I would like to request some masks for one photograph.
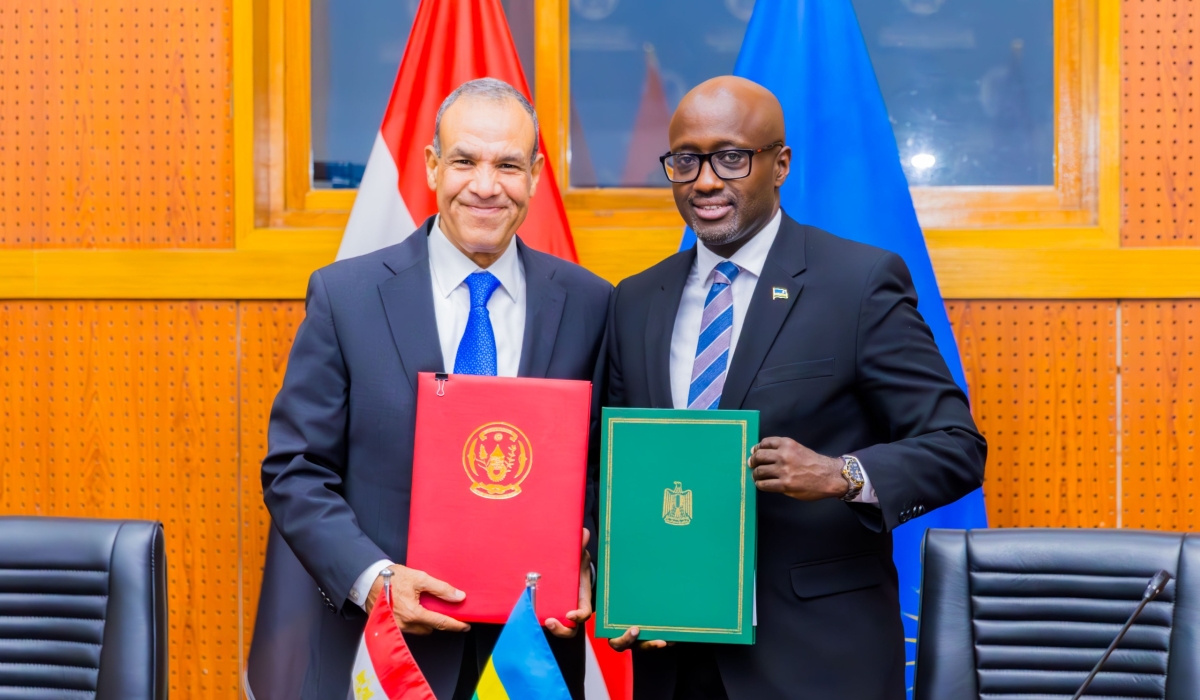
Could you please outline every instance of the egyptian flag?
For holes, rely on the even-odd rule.
[[[507,82],[529,98],[530,94],[500,0],[421,0],[382,124],[376,137],[337,257],[343,259],[360,255],[403,241],[418,224],[436,212],[436,194],[427,187],[424,148],[432,142],[437,110],[445,98],[464,82],[489,76]],[[577,257],[553,170],[547,161],[529,207],[528,216],[517,233],[528,246],[577,263]],[[539,148],[544,154],[546,145],[539,139]]]
[[[391,612],[390,596],[379,600],[370,614],[360,641],[351,674],[352,698],[374,698],[378,700],[436,700],[434,694],[416,663]]]

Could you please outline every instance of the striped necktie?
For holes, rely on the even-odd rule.
[[[733,320],[733,299],[731,286],[741,269],[731,261],[723,261],[715,267],[713,274],[714,278],[704,306],[688,397],[688,409],[717,409],[720,400],[729,365]]]

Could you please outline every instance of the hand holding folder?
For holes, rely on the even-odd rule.
[[[556,619],[552,617],[545,620],[545,628],[557,637],[567,638],[574,637],[582,623],[586,622],[592,615],[591,597],[592,593],[591,558],[586,548],[590,538],[590,532],[585,528],[582,532],[582,554],[580,560],[580,580],[578,609],[567,612],[566,617],[574,626],[569,627]]]
[[[400,565],[388,566],[391,573],[391,602],[393,615],[397,625],[402,632],[420,635],[430,634],[434,630],[460,632],[468,631],[471,626],[443,614],[431,611],[420,605],[421,594],[428,593],[448,602],[459,603],[466,595],[452,585],[434,578],[423,571]],[[387,577],[383,573],[376,578],[368,595],[365,608],[369,614],[383,595]]]

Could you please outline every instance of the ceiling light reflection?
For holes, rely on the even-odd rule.
[[[934,155],[929,153],[919,153],[912,156],[909,163],[915,168],[919,170],[929,169],[935,165],[936,159]]]

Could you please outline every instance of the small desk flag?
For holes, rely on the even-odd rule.
[[[381,597],[372,610],[362,636],[351,672],[351,691],[354,700],[437,700],[415,661],[408,647],[391,611],[390,598]]]
[[[539,622],[534,612],[531,588],[526,588],[514,607],[499,637],[488,662],[482,673],[473,700],[513,700],[528,698],[543,700],[570,700],[571,696]]]

